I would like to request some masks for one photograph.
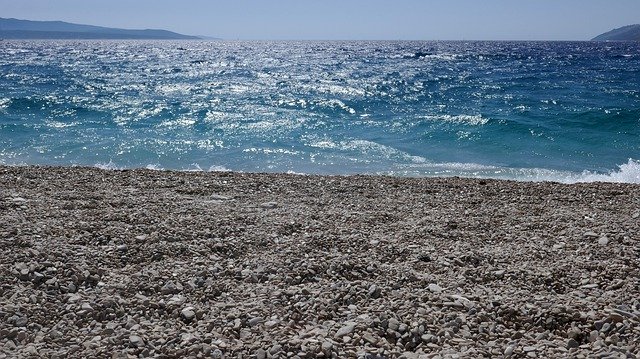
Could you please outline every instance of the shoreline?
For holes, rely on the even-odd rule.
[[[615,355],[639,356],[640,327],[640,184],[594,182],[570,184],[448,177],[337,176],[223,172],[190,172],[141,169],[109,170],[88,167],[0,166],[0,262],[5,264],[0,269],[0,357],[29,356],[61,357],[118,356],[271,357],[431,357],[458,354],[462,357],[503,356],[551,357]]]

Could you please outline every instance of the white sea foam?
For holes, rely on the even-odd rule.
[[[100,162],[95,164],[94,167],[105,170],[119,170],[123,168],[118,166],[111,160],[107,163]]]
[[[448,177],[455,176],[471,178],[484,178],[503,179],[530,182],[542,182],[546,181],[570,184],[575,183],[600,182],[631,183],[640,184],[640,160],[629,159],[627,163],[619,166],[618,170],[607,173],[596,173],[588,171],[580,172],[561,171],[539,168],[511,168],[495,166],[490,166],[472,163],[436,163],[426,160],[403,166],[399,166],[397,170],[378,173],[383,174],[420,177],[425,176],[430,177],[437,176]]]
[[[475,126],[488,124],[489,120],[481,115],[468,115],[464,114],[460,115],[455,115],[443,114],[441,115],[428,115],[420,117],[420,118],[431,121],[439,121],[453,123],[473,125]]]
[[[599,181],[604,182],[627,183],[635,183],[640,184],[640,160],[635,160],[630,158],[626,164],[620,165],[618,171],[611,171],[610,173],[604,174],[593,173],[587,171],[582,173],[575,182],[595,182]]]
[[[9,98],[0,98],[0,110],[2,110],[8,107],[11,102],[11,99]]]
[[[223,166],[219,165],[213,165],[209,167],[209,172],[230,172],[231,170]]]

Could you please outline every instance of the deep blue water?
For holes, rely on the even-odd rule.
[[[315,42],[151,41],[0,41],[0,164],[86,165],[113,168],[151,167],[160,169],[257,171],[336,174],[362,173],[419,176],[447,176],[490,177],[529,180],[640,182],[640,44],[584,42]]]

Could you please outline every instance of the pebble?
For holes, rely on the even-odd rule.
[[[279,344],[275,344],[270,348],[269,352],[271,355],[275,355],[279,353],[282,349],[282,346]]]
[[[257,350],[255,354],[256,355],[256,359],[266,359],[267,357],[267,352],[263,349],[261,348]]]
[[[144,342],[141,337],[140,337],[136,335],[130,335],[129,337],[129,341],[133,347],[137,347],[138,348],[144,346]]]
[[[373,335],[369,333],[366,333],[362,335],[362,339],[368,343],[372,345],[376,345],[378,341],[373,337]]]
[[[189,323],[196,318],[196,314],[193,307],[185,307],[181,312],[181,316],[186,323]]]
[[[339,329],[338,330],[335,335],[336,338],[340,338],[347,335],[351,334],[355,329],[355,324],[353,323],[348,323]]]
[[[176,285],[173,281],[167,281],[161,289],[161,293],[165,295],[178,293],[179,291]]]
[[[569,339],[566,346],[570,349],[574,348],[578,348],[579,347],[579,343],[574,339]]]
[[[441,293],[443,289],[438,285],[434,283],[432,283],[428,285],[428,290],[434,293]]]
[[[278,203],[276,202],[267,202],[260,204],[260,207],[264,209],[273,209],[278,207]]]
[[[603,236],[598,239],[598,244],[602,246],[606,246],[609,242],[609,239],[605,236]]]

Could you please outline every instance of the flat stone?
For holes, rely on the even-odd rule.
[[[275,355],[279,353],[282,349],[282,346],[279,344],[275,344],[270,348],[269,352],[271,355]]]
[[[372,345],[376,345],[378,341],[374,338],[372,334],[368,333],[366,333],[362,335],[362,339],[364,340],[368,343]]]
[[[524,345],[523,350],[525,353],[528,352],[536,351],[537,349],[536,347],[532,346],[525,346]]]
[[[335,335],[336,338],[340,338],[347,335],[351,334],[355,329],[355,324],[353,323],[347,323],[347,324],[339,329],[338,330]]]
[[[276,202],[268,202],[260,204],[260,207],[264,209],[273,209],[278,207],[278,203]]]
[[[436,342],[438,338],[431,334],[425,334],[421,336],[421,340],[425,343],[429,343]]]
[[[130,335],[129,337],[129,341],[132,346],[135,347],[139,347],[137,348],[144,346],[144,342],[142,338],[136,335]]]
[[[258,325],[263,322],[263,318],[259,317],[253,317],[255,318],[251,318],[247,323],[250,327],[253,327]]]
[[[598,238],[599,236],[598,234],[592,231],[587,231],[589,232],[585,232],[583,236],[589,238]]]
[[[505,348],[504,355],[505,357],[509,357],[512,356],[515,349],[515,347],[510,345]]]

